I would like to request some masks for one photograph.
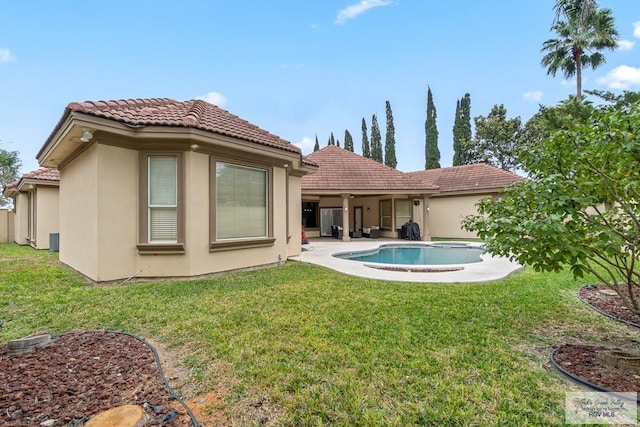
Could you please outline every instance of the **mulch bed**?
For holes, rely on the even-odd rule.
[[[612,318],[619,320],[636,327],[640,328],[640,317],[630,312],[627,308],[623,306],[620,296],[607,296],[601,292],[610,289],[603,285],[588,285],[582,287],[577,294],[582,300],[593,308]],[[623,289],[624,294],[628,296],[628,291]]]
[[[18,426],[37,426],[44,422],[58,426],[81,426],[92,416],[119,405],[134,404],[143,406],[149,418],[146,426],[187,426],[192,425],[187,413],[173,398],[163,381],[153,353],[146,344],[132,336],[108,332],[74,332],[55,337],[54,341],[46,347],[38,348],[30,353],[10,355],[5,344],[0,347],[0,425],[9,427]]]
[[[577,377],[578,381],[602,390],[623,393],[633,392],[640,393],[640,371],[634,374],[600,363],[596,357],[598,351],[605,347],[593,345],[563,344],[552,353],[552,360],[560,370]],[[631,326],[640,328],[640,317],[632,313],[623,306],[621,298],[616,295],[605,295],[602,291],[610,288],[603,285],[588,285],[582,287],[577,294],[581,300],[600,313],[613,319],[621,321]]]

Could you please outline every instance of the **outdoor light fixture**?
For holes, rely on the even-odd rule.
[[[84,133],[80,139],[80,141],[86,143],[90,141],[93,137],[94,136],[92,132],[87,128],[83,128]]]

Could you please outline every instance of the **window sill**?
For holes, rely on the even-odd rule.
[[[210,252],[214,252],[230,250],[241,249],[255,248],[262,247],[273,246],[276,238],[257,238],[259,239],[235,240],[228,241],[210,242]]]
[[[178,254],[184,254],[185,252],[184,243],[177,243],[155,244],[146,243],[137,245],[138,253],[142,255],[152,255],[165,254],[169,255]]]

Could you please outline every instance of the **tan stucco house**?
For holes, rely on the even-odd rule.
[[[474,238],[478,236],[462,229],[461,222],[465,216],[477,213],[476,204],[482,197],[496,197],[504,187],[525,178],[487,164],[476,164],[405,173],[334,145],[329,145],[305,157],[319,166],[319,172],[302,177],[302,220],[308,237],[335,236],[331,227],[341,227],[343,232],[339,237],[343,240],[363,236],[362,230],[380,228],[379,237],[398,238],[407,237],[398,232],[410,220],[420,226],[422,240],[429,240],[433,237],[446,238]]]
[[[437,238],[477,238],[477,234],[462,230],[461,223],[466,216],[477,214],[476,204],[484,197],[498,197],[502,189],[516,182],[526,180],[523,177],[488,164],[481,163],[412,172],[407,173],[412,177],[432,183],[439,187],[439,192],[431,197],[429,201],[430,211],[429,219],[432,232],[431,236]]]
[[[59,210],[60,260],[95,281],[109,281],[132,277],[184,277],[276,264],[301,253],[301,178],[317,169],[313,161],[303,159],[299,147],[201,99],[181,102],[170,99],[133,99],[115,101],[70,103],[37,155],[40,166],[59,169],[60,175]]]
[[[54,168],[42,168],[25,174],[17,181],[5,185],[3,192],[4,196],[13,198],[13,215],[8,226],[12,226],[12,230],[7,232],[7,236],[11,235],[16,243],[20,245],[29,245],[37,249],[50,249],[50,241],[57,243],[59,218],[59,171]]]

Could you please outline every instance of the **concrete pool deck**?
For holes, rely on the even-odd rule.
[[[355,239],[349,242],[329,238],[311,239],[309,244],[303,245],[303,250],[300,257],[292,258],[297,261],[320,265],[345,274],[367,278],[393,281],[437,283],[469,283],[495,281],[506,277],[521,268],[520,265],[505,258],[495,257],[486,253],[482,255],[483,262],[469,264],[440,266],[424,266],[430,268],[464,267],[462,270],[450,271],[415,272],[401,271],[393,271],[377,268],[367,267],[372,263],[367,263],[337,258],[332,255],[343,252],[370,250],[375,249],[384,244],[417,244],[440,243],[445,242],[428,242],[385,239]],[[479,243],[470,242],[470,244],[479,246]]]

